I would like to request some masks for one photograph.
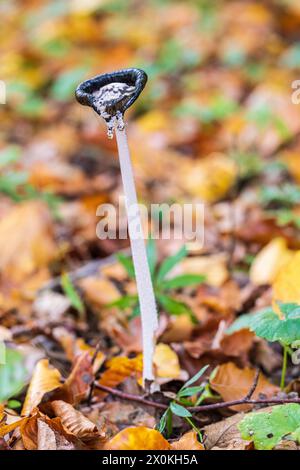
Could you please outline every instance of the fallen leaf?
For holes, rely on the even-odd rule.
[[[244,413],[239,413],[228,418],[223,419],[218,422],[209,425],[204,428],[204,442],[206,450],[248,450],[251,446],[250,441],[243,440],[237,425],[242,420],[245,415]]]
[[[292,251],[287,248],[287,243],[285,239],[279,237],[274,239],[263,248],[256,256],[251,266],[249,274],[251,282],[256,285],[272,284],[281,268],[292,258]]]
[[[99,384],[107,386],[113,388],[120,384],[127,378],[134,375],[139,378],[141,377],[142,369],[142,356],[141,354],[136,357],[131,359],[126,357],[117,357],[113,358],[106,363],[107,369],[101,376],[99,380]],[[106,397],[106,393],[100,391],[99,396]]]
[[[204,201],[209,202],[213,202],[218,200],[225,196],[233,184],[237,176],[237,167],[233,160],[225,155],[218,153],[214,153],[198,161],[192,161],[190,165],[186,166],[185,170],[182,176],[181,184],[190,195],[198,197]]]
[[[237,367],[234,363],[228,362],[217,367],[210,378],[210,385],[212,389],[219,393],[224,401],[238,400],[245,397],[253,384],[256,372],[252,369],[248,367],[241,369]],[[272,397],[279,391],[279,387],[272,384],[260,372],[258,383],[254,393],[253,394],[253,399],[258,398],[259,394],[263,394],[268,398]],[[243,411],[251,409],[252,405],[244,405],[232,406],[231,409],[238,411]]]
[[[120,432],[105,444],[104,449],[107,450],[169,450],[171,447],[167,440],[157,431],[152,429],[140,426],[142,427],[129,427]]]
[[[278,301],[285,303],[296,303],[300,304],[300,286],[299,282],[300,274],[300,251],[297,251],[283,267],[279,271],[277,275],[273,284],[273,308],[279,316],[281,316],[280,311],[277,304]]]
[[[55,434],[48,424],[40,419],[38,419],[37,422],[38,426],[37,445],[37,450],[57,450],[56,440],[55,438]]]
[[[24,280],[28,275],[33,274],[36,269],[44,267],[57,256],[57,249],[54,240],[49,212],[47,208],[43,203],[35,201],[29,201],[16,206],[0,221],[0,246],[5,247],[0,254],[0,269],[2,273],[5,273],[6,277],[16,282]]]
[[[22,410],[22,415],[29,415],[32,410],[37,406],[38,406],[42,399],[45,394],[61,386],[61,381],[60,383],[61,376],[60,372],[56,369],[50,366],[48,359],[42,359],[36,364],[27,393],[25,399]]]
[[[58,400],[62,399],[63,400],[74,405],[80,403],[86,396],[89,390],[94,377],[93,373],[92,358],[88,351],[76,357],[74,365],[70,374],[62,386],[58,390],[54,392],[52,398]]]
[[[87,418],[80,412],[74,409],[72,405],[61,400],[58,400],[51,403],[52,408],[56,416],[61,418],[62,425],[66,428],[67,432],[73,435],[77,438],[86,441],[98,439],[102,438],[102,440],[105,436],[99,433],[96,425]]]
[[[171,449],[174,450],[205,450],[204,446],[198,441],[197,437],[197,433],[195,431],[192,431],[185,433],[180,439],[171,443]]]
[[[177,355],[168,345],[160,343],[156,345],[153,358],[153,362],[155,367],[156,373],[157,378],[165,378],[174,379],[179,378],[181,373],[180,369],[179,360]]]
[[[219,287],[227,280],[228,276],[227,261],[227,256],[224,253],[207,256],[198,256],[187,258],[182,261],[179,266],[175,268],[176,270],[176,274],[203,274],[206,278],[206,283],[212,286]],[[175,269],[172,273],[172,275],[175,271]]]

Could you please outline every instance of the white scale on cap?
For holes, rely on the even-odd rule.
[[[135,87],[119,82],[114,82],[104,86],[92,94],[94,98],[94,103],[100,115],[105,119],[108,129],[107,133],[109,138],[112,139],[113,137],[113,130],[117,124],[118,130],[124,130],[124,125],[123,116],[121,111],[117,111],[115,115],[111,115],[107,110],[112,106],[114,102],[121,102],[123,106],[123,104],[131,98],[135,91]]]

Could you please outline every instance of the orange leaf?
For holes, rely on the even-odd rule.
[[[212,389],[219,393],[224,401],[228,401],[241,399],[245,397],[253,384],[256,371],[247,367],[243,369],[238,368],[234,363],[228,361],[228,363],[218,366],[210,379],[210,385]],[[253,399],[258,398],[259,394],[263,394],[269,398],[279,391],[279,388],[271,383],[260,373],[257,386],[253,395]],[[232,406],[231,409],[238,411],[243,411],[251,409],[251,405],[239,405],[237,406]]]
[[[44,395],[49,392],[61,386],[61,382],[60,384],[61,375],[59,371],[49,365],[49,361],[46,359],[41,359],[36,365],[33,374],[26,396],[23,406],[21,415],[29,415],[34,408],[39,405]]]
[[[99,384],[114,388],[116,386],[121,383],[127,378],[133,375],[140,376],[142,372],[143,363],[142,362],[142,355],[138,355],[137,357],[130,359],[126,357],[116,357],[112,359],[107,362],[108,369],[103,373],[99,381]],[[100,396],[104,397],[107,394],[104,392],[100,392]]]
[[[129,427],[120,432],[111,439],[105,446],[105,450],[167,450],[171,448],[168,442],[158,431],[145,427]]]
[[[171,449],[174,450],[205,450],[204,446],[198,441],[197,437],[197,433],[195,431],[191,431],[186,433],[179,439],[171,444]]]

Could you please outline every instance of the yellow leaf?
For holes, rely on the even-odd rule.
[[[180,367],[178,358],[177,354],[167,345],[161,343],[156,346],[153,359],[154,364],[156,368],[156,376],[159,378],[178,378],[180,375]]]
[[[140,427],[129,427],[120,432],[109,441],[107,443],[105,446],[105,450],[170,450],[170,445],[166,439],[157,431],[146,427]]]
[[[49,392],[57,388],[61,385],[60,381],[61,375],[59,371],[49,365],[49,361],[46,359],[41,359],[36,365],[33,374],[26,396],[22,410],[22,415],[29,415],[34,408],[39,405],[44,395]]]
[[[291,302],[300,303],[300,285],[299,281],[300,277],[300,251],[297,251],[290,259],[280,270],[274,281],[273,286],[273,307],[280,316],[280,312],[276,302]]]
[[[287,248],[287,244],[285,239],[279,237],[274,239],[263,248],[256,256],[250,270],[250,279],[254,285],[259,285],[270,284],[273,282],[281,267],[285,264],[291,259],[292,255],[292,251]]]
[[[237,176],[237,167],[233,160],[222,154],[216,153],[198,161],[193,161],[184,171],[182,177],[182,184],[185,190],[193,196],[198,197],[204,201],[209,202],[214,202],[224,197],[232,186]]]

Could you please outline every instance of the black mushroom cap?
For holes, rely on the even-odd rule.
[[[126,97],[126,99],[121,95],[109,103],[109,111],[111,115],[116,115],[118,111],[123,115],[126,110],[134,103],[144,88],[147,81],[147,75],[143,70],[135,68],[131,68],[96,76],[83,82],[78,86],[75,92],[76,99],[80,104],[92,107],[101,116],[97,102],[96,94],[105,86],[116,83],[118,84],[122,83],[124,86],[133,87],[131,95]]]

